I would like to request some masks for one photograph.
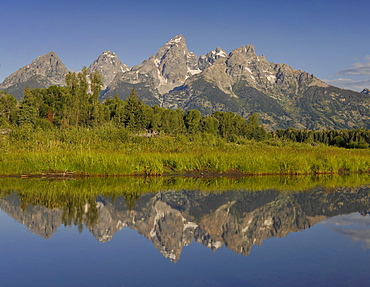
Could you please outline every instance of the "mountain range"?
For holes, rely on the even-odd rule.
[[[175,109],[180,108],[185,110],[196,109],[207,115],[217,111],[235,112],[247,118],[253,113],[258,113],[263,124],[269,129],[287,128],[289,127],[315,129],[370,128],[370,96],[367,88],[361,93],[328,85],[313,75],[303,71],[294,69],[286,64],[277,64],[267,61],[264,55],[257,56],[253,45],[241,46],[228,53],[219,47],[199,57],[188,50],[184,36],[178,35],[170,40],[153,55],[139,65],[130,68],[119,60],[117,55],[110,51],[103,52],[88,68],[89,72],[97,71],[103,76],[104,86],[100,99],[104,101],[117,95],[124,100],[134,88],[145,103]],[[34,88],[38,87],[43,88],[53,85],[63,86],[65,76],[69,71],[55,53],[51,52],[37,58],[30,64],[18,70],[5,79],[0,85],[0,90],[5,90],[19,99],[22,98],[25,87]]]
[[[357,188],[337,188],[330,191],[320,188],[297,193],[281,193],[275,190],[257,191],[249,191],[243,190],[218,193],[207,193],[187,190],[175,191],[150,192],[142,195],[131,209],[123,196],[113,199],[99,196],[95,201],[96,207],[96,221],[92,222],[88,220],[88,214],[92,212],[88,204],[84,206],[83,224],[98,241],[103,243],[111,240],[116,233],[126,227],[136,231],[150,241],[159,251],[163,256],[174,262],[179,260],[184,247],[196,241],[211,249],[216,250],[223,246],[237,253],[249,255],[254,245],[261,245],[265,239],[275,237],[284,237],[291,233],[309,228],[326,218],[354,212],[362,212],[367,215],[370,206],[368,185]],[[46,238],[50,238],[62,224],[69,225],[65,222],[79,222],[76,217],[68,219],[67,210],[60,207],[51,208],[41,205],[30,204],[23,202],[20,196],[15,192],[9,196],[0,199],[0,209],[25,226],[34,233]],[[69,215],[79,216],[72,211]]]

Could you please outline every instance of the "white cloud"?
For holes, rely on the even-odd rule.
[[[363,63],[354,63],[351,68],[345,69],[338,72],[339,75],[353,75],[366,76],[370,76],[370,55],[366,55],[368,56],[365,56],[365,62]]]
[[[336,79],[324,79],[323,81],[328,84],[334,86],[339,87],[344,89],[348,89],[360,92],[365,88],[370,88],[370,79],[368,80],[355,80],[347,78],[338,78]]]
[[[330,85],[331,85],[345,89],[348,89],[360,92],[366,88],[370,88],[370,54],[364,57],[364,62],[357,62],[353,64],[351,68],[345,69],[335,73],[343,77],[331,79],[324,79],[323,81]]]

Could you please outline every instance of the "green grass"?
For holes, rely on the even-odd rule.
[[[204,135],[152,138],[147,138],[131,135],[124,129],[118,129],[108,125],[98,129],[72,129],[64,131],[55,130],[45,131],[40,130],[36,131],[28,128],[18,129],[8,135],[0,137],[0,175],[29,175],[47,173],[72,173],[80,175],[118,176],[125,175],[162,175],[166,173],[184,173],[203,170],[219,173],[227,173],[231,171],[254,175],[261,175],[334,174],[346,172],[353,173],[365,173],[370,171],[370,149],[362,150],[350,150],[322,145],[316,146],[300,143],[268,142],[258,142],[241,139],[238,143],[228,143],[223,139],[209,135]]]

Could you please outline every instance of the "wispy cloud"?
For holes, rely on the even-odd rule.
[[[336,86],[344,89],[348,89],[360,92],[365,88],[370,88],[370,55],[364,56],[364,61],[354,63],[350,68],[342,70],[336,73],[341,78],[327,79],[323,79],[323,81],[330,85]]]
[[[360,92],[361,91],[365,88],[370,88],[370,79],[368,80],[355,80],[347,78],[338,78],[336,79],[323,79],[324,82],[330,85],[338,87],[345,89],[348,89]]]
[[[370,76],[370,55],[367,55],[365,58],[365,62],[363,63],[355,63],[352,65],[353,67],[339,71],[337,74],[342,75],[351,75],[366,76]]]

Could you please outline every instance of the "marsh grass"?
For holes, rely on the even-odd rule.
[[[227,142],[223,139],[209,135],[194,135],[190,137],[183,135],[175,137],[146,138],[133,135],[124,129],[111,126],[104,126],[99,129],[85,129],[79,128],[62,131],[58,130],[35,130],[25,127],[12,131],[9,135],[0,137],[0,175],[27,175],[47,173],[72,173],[80,175],[101,175],[108,176],[131,175],[162,175],[169,172],[174,173],[181,173],[204,170],[219,173],[226,173],[234,171],[252,175],[270,175],[274,174],[285,175],[310,174],[363,173],[370,172],[370,150],[350,150],[322,145],[316,146],[300,143],[285,143],[281,142],[272,145],[268,142],[259,142],[243,140],[241,144]]]

